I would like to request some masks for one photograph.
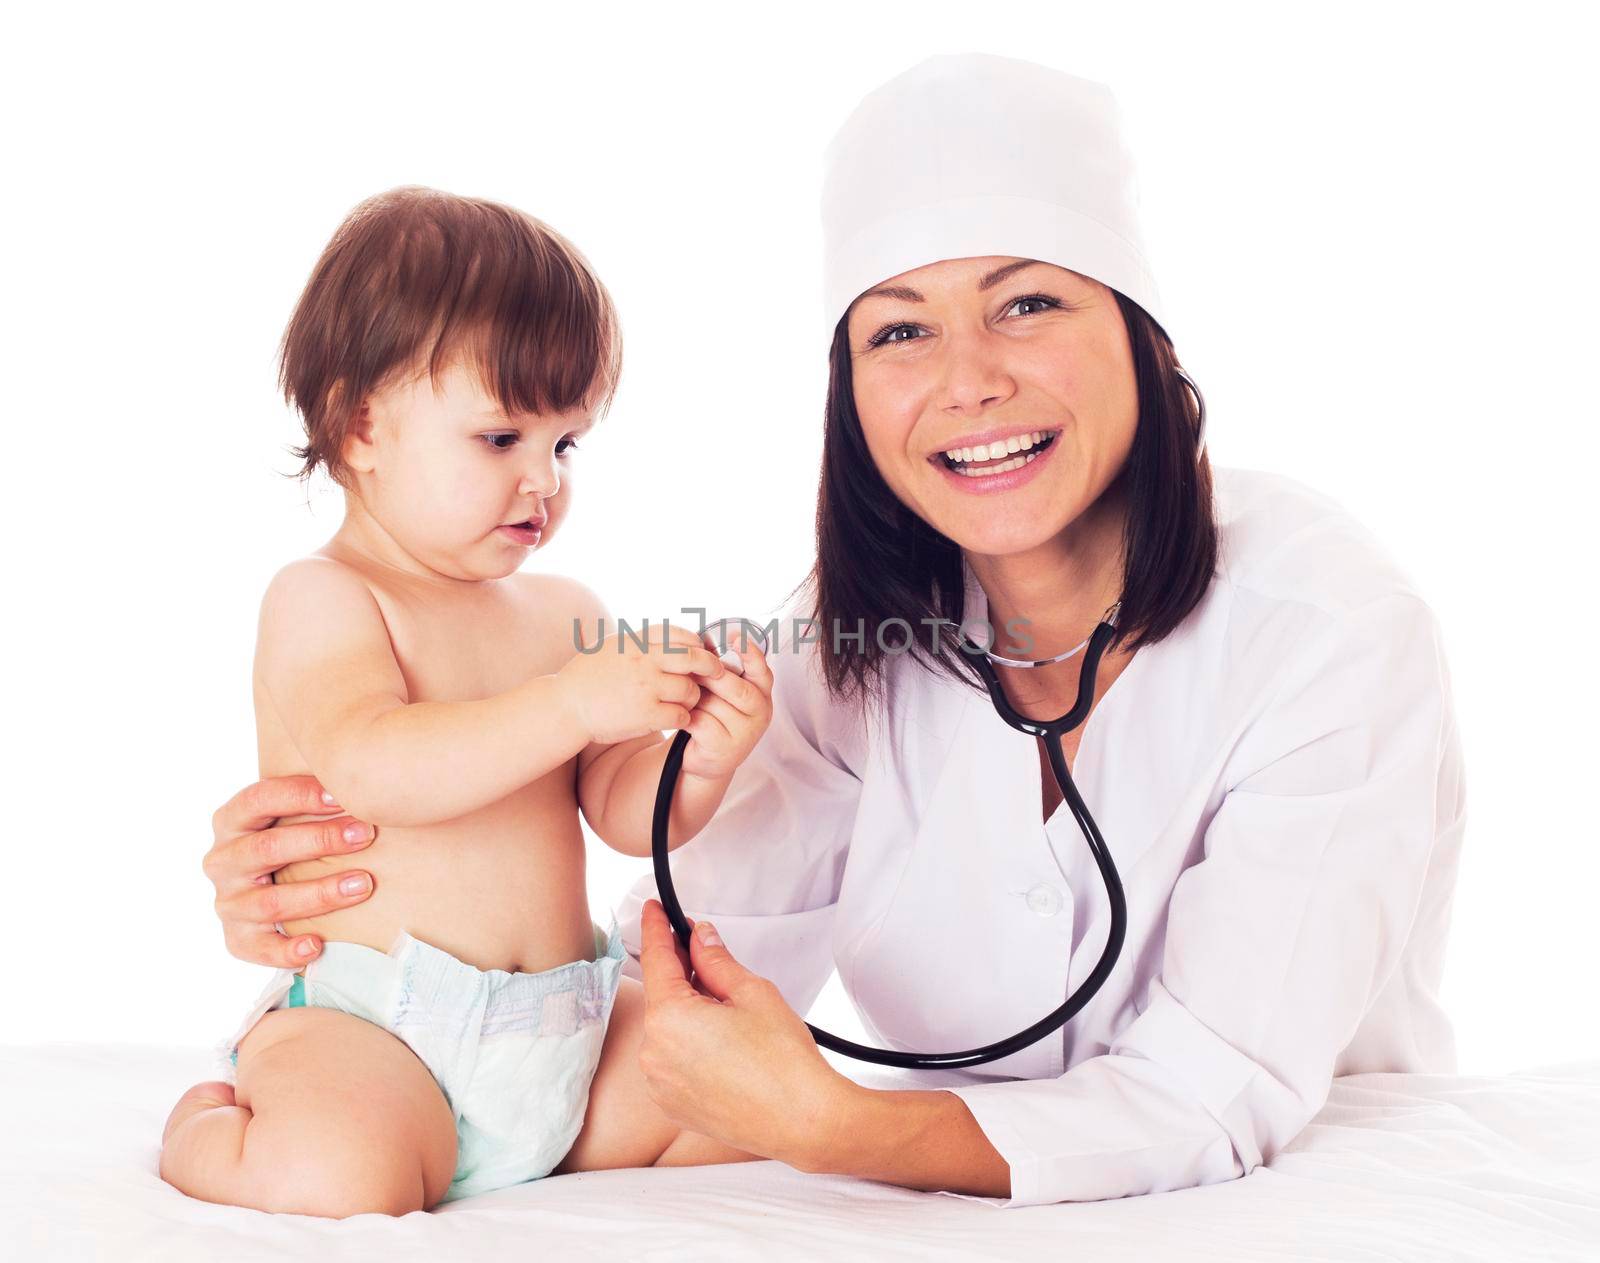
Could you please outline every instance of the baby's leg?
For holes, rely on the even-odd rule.
[[[269,1211],[341,1218],[362,1213],[402,1214],[435,1205],[448,1189],[456,1164],[456,1133],[451,1111],[433,1077],[413,1052],[393,1034],[350,1014],[318,1007],[298,1007],[267,1012],[239,1044],[237,1088],[221,1083],[202,1084],[183,1095],[168,1121],[160,1164],[161,1178],[196,1199]]]
[[[651,1096],[637,1061],[643,1035],[644,995],[640,982],[624,976],[614,1003],[600,1059],[591,1087],[584,1125],[573,1146],[551,1174],[626,1167],[706,1165],[761,1160],[756,1156],[711,1138],[681,1128],[661,1111]]]

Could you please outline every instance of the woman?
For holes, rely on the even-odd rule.
[[[1211,1183],[1247,1173],[1294,1138],[1345,1072],[1453,1070],[1453,1036],[1436,999],[1463,822],[1461,755],[1434,616],[1372,539],[1333,503],[1279,477],[1209,469],[1197,409],[1178,367],[1140,241],[1133,170],[1107,89],[1027,62],[975,56],[931,58],[863,100],[830,147],[823,203],[831,374],[812,593],[779,622],[772,727],[735,777],[717,817],[673,859],[678,895],[700,925],[692,950],[697,992],[647,880],[620,913],[650,1004],[639,1066],[656,1104],[686,1128],[798,1166],[1020,1205],[1109,1197]],[[954,649],[957,625],[990,625],[1000,654],[1043,661],[1065,654],[1112,616],[1118,636],[1099,664],[1088,721],[1062,740],[1065,759],[1106,840],[1127,896],[1127,939],[1106,983],[1065,1029],[974,1071],[920,1072],[902,1091],[860,1087],[825,1062],[800,1019],[835,966],[872,1038],[892,1048],[943,1051],[991,1043],[1057,1008],[1101,959],[1111,916],[1094,860],[1056,788],[1043,747],[1004,724]],[[232,951],[265,964],[295,961],[262,912],[252,885],[285,860],[348,849],[310,826],[272,831],[271,818],[304,810],[315,785],[261,782],[219,812],[208,866]],[[1034,669],[996,668],[1016,710],[1050,719],[1072,708],[1082,654]],[[332,882],[276,889],[298,916],[349,905]]]

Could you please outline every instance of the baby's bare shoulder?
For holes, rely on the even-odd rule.
[[[296,559],[279,568],[267,585],[261,601],[261,616],[264,622],[272,622],[285,618],[298,618],[316,611],[322,620],[335,619],[343,614],[364,615],[375,609],[375,599],[369,585],[357,570],[335,559],[317,554]]]
[[[281,583],[294,584],[347,584],[358,583],[365,587],[366,581],[356,568],[338,559],[319,553],[296,558],[283,565],[275,572],[268,586]]]
[[[519,572],[516,577],[520,584],[523,595],[540,617],[563,629],[570,628],[574,621],[578,622],[586,636],[593,637],[598,620],[605,619],[608,628],[612,621],[604,601],[590,588],[575,578],[559,574]]]
[[[308,557],[298,557],[279,568],[267,585],[265,600],[317,599],[323,597],[348,600],[359,596],[371,600],[371,590],[361,572],[339,560],[313,553]]]

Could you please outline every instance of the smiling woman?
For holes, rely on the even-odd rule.
[[[1107,687],[1130,652],[1170,634],[1202,597],[1218,548],[1209,462],[1195,459],[1200,419],[1164,330],[1137,304],[1099,281],[1046,261],[979,257],[939,261],[864,291],[837,323],[831,347],[816,560],[812,574],[823,626],[878,627],[885,619],[940,620],[942,648],[914,639],[906,651],[940,671],[967,678],[955,643],[962,610],[962,552],[1005,555],[1030,546],[1049,522],[1061,555],[1061,589],[1077,593],[1082,607],[1074,627],[1091,627],[1120,593],[1118,637],[1107,663]],[[822,664],[832,687],[878,696],[886,651],[874,638],[841,653],[825,637]],[[1054,648],[1034,640],[1041,657],[1082,639],[1067,628]],[[995,612],[1022,615],[1001,596]],[[1007,495],[1004,513],[990,497]]]
[[[831,366],[812,582],[774,646],[774,719],[712,818],[671,867],[683,909],[698,920],[689,961],[705,994],[691,990],[651,879],[640,882],[621,919],[649,998],[641,1063],[655,1099],[684,1127],[799,1166],[1022,1205],[1185,1188],[1243,1176],[1295,1139],[1344,1072],[1452,1069],[1453,1041],[1437,997],[1463,814],[1461,754],[1436,620],[1404,575],[1344,510],[1285,478],[1209,466],[1197,391],[1178,363],[1142,246],[1131,165],[1109,89],[1027,61],[975,55],[931,58],[867,95],[830,144],[823,192],[825,321]],[[834,968],[873,1045],[925,1067],[911,1089],[865,1089],[827,1064],[800,1018]],[[1011,627],[1026,622],[1032,666],[995,665],[1010,708],[1030,721],[1074,717],[1058,752],[999,714],[955,640],[964,623]],[[1072,653],[1118,606],[1116,651]],[[1070,814],[1048,792],[1059,763],[1078,789]],[[1086,803],[1105,835],[1081,831]]]

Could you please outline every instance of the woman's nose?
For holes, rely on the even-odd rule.
[[[943,359],[944,379],[942,383],[946,408],[961,411],[976,410],[1009,397],[1016,387],[1006,362],[1004,347],[987,331],[955,333],[947,338]]]

